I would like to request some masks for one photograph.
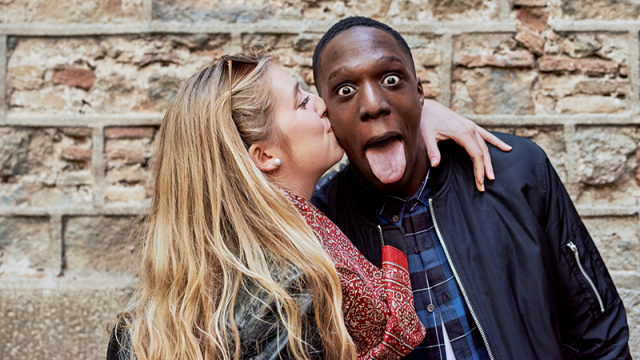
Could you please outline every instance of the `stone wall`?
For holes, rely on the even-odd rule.
[[[320,36],[338,19],[351,15],[371,16],[392,25],[404,35],[412,48],[426,95],[458,110],[486,127],[531,138],[545,149],[566,185],[616,281],[630,316],[633,355],[640,358],[640,201],[640,174],[638,167],[640,132],[640,2],[633,0],[401,0],[334,1],[270,0],[0,0],[0,95],[4,100],[0,106],[0,359],[81,359],[105,357],[107,321],[122,307],[135,282],[136,221],[148,205],[147,164],[163,111],[184,79],[223,54],[236,52],[249,43],[264,42],[279,56],[285,69],[312,90],[311,54]]]

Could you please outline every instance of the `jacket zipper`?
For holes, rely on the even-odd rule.
[[[571,241],[569,241],[566,246],[572,251],[574,255],[579,268],[582,274],[587,281],[590,285],[592,289],[595,294],[599,304],[601,313],[603,313],[605,310],[601,297],[591,278],[587,274],[581,264],[580,259],[579,253],[576,245]]]
[[[382,229],[380,225],[377,225],[379,232],[380,239],[382,247],[384,247],[385,244],[384,243],[383,233]]]
[[[487,350],[490,359],[494,360],[494,358],[488,342],[484,331],[478,319],[469,299],[466,291],[461,281],[459,276],[453,263],[442,235],[436,220],[435,213],[433,206],[433,200],[431,197],[429,200],[429,208],[431,215],[433,219],[434,227],[442,245],[445,254],[454,276],[459,286],[464,299],[479,330]]]

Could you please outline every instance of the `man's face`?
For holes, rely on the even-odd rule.
[[[368,27],[354,27],[343,32],[330,41],[321,56],[317,85],[327,105],[329,118],[340,145],[344,148],[351,163],[368,181],[380,190],[390,192],[402,189],[406,185],[414,171],[421,162],[420,156],[426,157],[426,150],[419,129],[423,99],[422,86],[414,74],[410,58],[391,35],[379,29]]]

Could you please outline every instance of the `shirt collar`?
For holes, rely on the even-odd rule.
[[[430,182],[429,178],[431,167],[429,167],[427,174],[420,187],[413,196],[405,198],[401,198],[384,192],[361,183],[369,203],[377,215],[392,223],[399,225],[403,217],[406,206],[411,210],[420,203],[428,206],[428,199],[430,192],[428,187]]]

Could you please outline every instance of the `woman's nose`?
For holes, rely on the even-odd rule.
[[[326,114],[327,110],[326,105],[323,99],[316,95],[312,94],[310,94],[311,99],[313,104],[313,108],[319,116],[324,117]]]

